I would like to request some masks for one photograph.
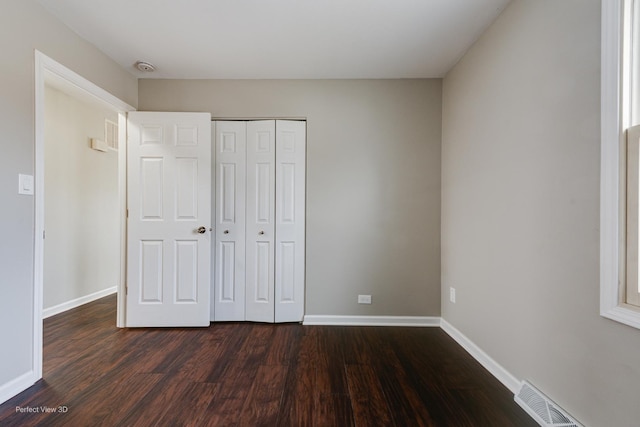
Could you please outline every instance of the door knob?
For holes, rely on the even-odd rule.
[[[204,234],[206,232],[206,228],[204,226],[200,226],[197,230],[198,233],[200,234]]]
[[[257,234],[262,235],[266,234],[263,232],[265,231],[261,231]]]
[[[229,230],[223,230],[225,231],[222,233],[227,234],[229,233]]]

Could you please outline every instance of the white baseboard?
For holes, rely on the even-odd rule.
[[[112,287],[69,301],[57,305],[43,310],[43,319],[44,319],[63,312],[72,309],[101,298],[112,294],[117,292],[117,287]]]
[[[5,384],[0,386],[0,405],[28,388],[34,384],[40,378],[36,378],[35,371],[30,371]]]
[[[509,372],[487,354],[467,337],[445,320],[441,318],[441,328],[449,335],[475,359],[497,379],[510,390],[513,394],[517,393],[520,387],[520,382]]]
[[[346,326],[399,326],[422,327],[436,327],[440,326],[440,317],[418,316],[358,316],[336,315],[304,315],[303,325],[337,325]]]

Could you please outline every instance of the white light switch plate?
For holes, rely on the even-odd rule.
[[[29,195],[34,195],[34,177],[31,175],[19,174],[19,185],[18,194]]]

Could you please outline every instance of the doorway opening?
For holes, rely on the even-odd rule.
[[[34,176],[35,186],[34,262],[33,323],[33,372],[36,379],[42,378],[43,358],[43,322],[45,263],[46,218],[45,211],[47,202],[64,204],[64,200],[52,201],[46,198],[45,172],[46,148],[45,140],[46,126],[46,113],[47,91],[54,90],[60,92],[60,99],[72,99],[76,102],[82,102],[112,113],[111,120],[117,120],[118,128],[117,177],[117,189],[114,195],[114,214],[117,218],[116,231],[119,237],[115,243],[118,253],[114,263],[118,271],[112,277],[118,295],[117,326],[124,326],[124,295],[126,212],[126,177],[125,173],[126,159],[126,114],[134,108],[59,63],[36,50],[35,55],[35,172]],[[75,207],[71,205],[64,208],[71,212]],[[72,178],[81,181],[83,176],[77,175]],[[63,310],[64,302],[57,307]],[[75,234],[79,230],[70,228]],[[90,195],[90,189],[86,193]]]
[[[107,139],[117,127],[118,113],[94,102],[84,100],[70,93],[62,86],[45,82],[45,136],[44,204],[45,224],[43,288],[43,319],[117,292],[120,257],[119,232],[118,165],[117,138],[108,143]]]

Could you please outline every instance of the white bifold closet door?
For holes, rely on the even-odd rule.
[[[275,284],[275,322],[283,322],[302,321],[304,313],[305,245],[306,150],[306,122],[278,120],[276,124],[276,197]]]
[[[251,121],[246,123],[247,131],[246,243],[246,275],[245,320],[251,321],[274,322],[275,280],[275,260],[274,256],[275,234],[275,121]]]
[[[301,321],[304,313],[305,237],[305,194],[306,124],[301,121],[273,120],[243,122],[229,121],[215,121],[216,215],[216,235],[214,273],[213,311],[212,320],[219,321],[242,320],[266,322],[286,322]]]
[[[245,278],[245,205],[246,173],[246,125],[242,122],[219,122],[213,124],[215,131],[215,200],[215,246],[214,250],[215,258],[213,270],[214,278],[214,300],[212,304],[215,316],[210,320],[226,321],[244,320]]]

